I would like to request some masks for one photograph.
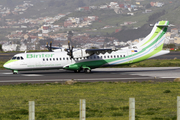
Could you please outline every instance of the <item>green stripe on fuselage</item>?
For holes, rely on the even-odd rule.
[[[10,60],[8,61],[3,65],[5,65],[19,60]]]
[[[164,27],[157,27],[157,29],[156,29],[154,34],[152,36],[147,42],[142,45],[143,46],[148,43],[156,37],[162,29]]]

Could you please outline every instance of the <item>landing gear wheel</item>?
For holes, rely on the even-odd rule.
[[[12,70],[13,74],[18,74],[18,71],[14,70],[13,71]]]
[[[74,70],[75,73],[80,73],[80,70]]]
[[[85,69],[84,72],[87,73],[91,73],[91,70],[89,69]]]

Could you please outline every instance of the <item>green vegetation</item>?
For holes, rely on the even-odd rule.
[[[3,66],[6,61],[0,61],[0,69],[4,69]]]
[[[2,44],[0,44],[0,51],[4,51],[2,49]]]
[[[28,101],[35,101],[36,119],[41,120],[78,120],[79,114],[79,99],[86,99],[86,112],[87,120],[128,120],[129,110],[129,104],[128,102],[130,97],[134,97],[136,101],[136,120],[176,120],[176,103],[180,88],[180,83],[176,82],[166,82],[162,83],[156,82],[151,81],[147,82],[138,83],[134,81],[125,83],[119,82],[105,82],[83,83],[79,83],[79,82],[69,85],[57,83],[35,84],[31,85],[27,84],[0,86],[1,91],[0,98],[1,99],[0,104],[0,120],[6,120],[21,119],[23,120],[28,119]]]

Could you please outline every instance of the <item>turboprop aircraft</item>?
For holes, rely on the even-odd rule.
[[[152,30],[148,36],[146,37],[140,42],[138,44],[127,47],[121,48],[120,50],[104,49],[73,49],[73,45],[72,47],[68,42],[69,48],[64,50],[62,48],[60,49],[52,50],[52,44],[51,42],[49,47],[47,44],[47,46],[50,52],[46,52],[22,53],[14,55],[11,60],[7,61],[4,65],[4,68],[11,70],[12,70],[13,74],[17,74],[19,72],[17,71],[34,70],[38,70],[59,69],[72,70],[75,72],[80,72],[81,70],[85,72],[91,72],[91,70],[102,66],[118,65],[125,64],[129,64],[137,62],[151,58],[169,53],[169,50],[161,50],[163,49],[163,45],[165,38],[165,34],[169,25],[169,21],[158,21],[154,26]]]

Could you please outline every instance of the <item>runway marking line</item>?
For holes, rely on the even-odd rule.
[[[44,75],[34,74],[23,74],[22,76],[32,77],[35,76],[42,76]]]
[[[2,73],[0,74],[9,75],[14,73]]]

